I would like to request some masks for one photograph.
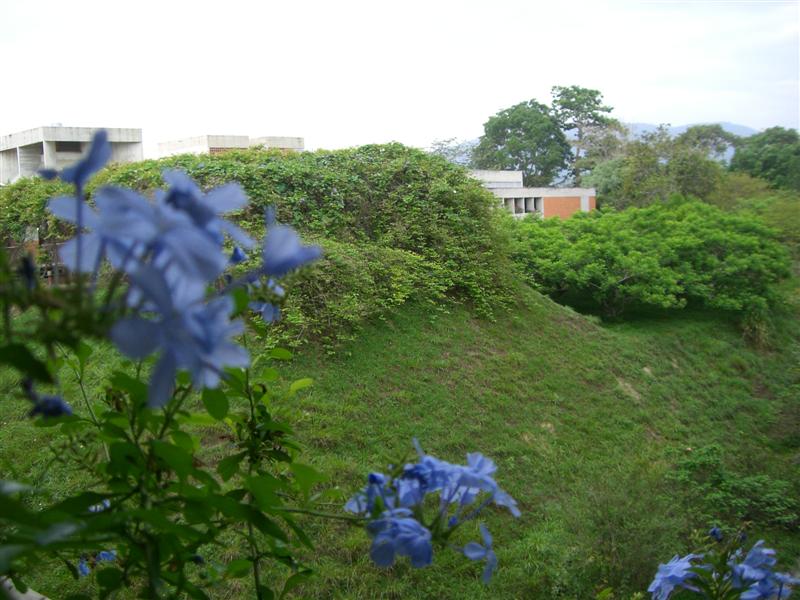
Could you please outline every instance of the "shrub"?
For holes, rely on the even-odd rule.
[[[581,214],[567,220],[527,220],[514,227],[518,240],[513,249],[514,258],[527,274],[533,284],[550,295],[569,294],[594,303],[610,315],[617,315],[632,304],[664,308],[684,308],[689,302],[706,307],[742,313],[759,313],[778,298],[774,285],[789,274],[789,255],[778,241],[774,231],[752,216],[726,213],[704,203],[673,197],[669,203],[618,212],[610,211]]]
[[[510,298],[511,268],[506,242],[498,228],[494,197],[460,167],[440,158],[396,143],[333,151],[286,153],[253,149],[213,155],[185,155],[107,167],[90,182],[88,193],[102,185],[114,184],[149,194],[164,186],[160,175],[165,168],[181,168],[205,190],[234,181],[239,182],[251,200],[248,207],[231,218],[256,236],[262,231],[264,208],[274,205],[279,219],[332,251],[321,265],[299,277],[298,303],[293,299],[283,308],[286,317],[281,334],[295,343],[310,336],[331,340],[352,331],[361,320],[376,316],[408,299],[435,301],[446,298],[473,303],[480,314],[488,315]],[[27,199],[26,223],[44,223],[43,199],[53,194],[50,183],[34,178],[9,186],[9,194]],[[15,235],[19,225],[0,223],[5,235]]]

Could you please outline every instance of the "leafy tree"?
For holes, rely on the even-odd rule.
[[[675,189],[678,193],[703,199],[708,198],[718,187],[723,170],[718,162],[707,157],[704,152],[689,148],[677,144],[667,165],[667,171],[673,182]]]
[[[554,86],[551,91],[552,97],[552,108],[554,117],[564,132],[574,132],[575,138],[573,142],[574,155],[571,162],[570,171],[576,183],[580,182],[581,174],[588,170],[604,155],[609,159],[619,147],[619,134],[624,133],[624,129],[619,122],[606,115],[614,109],[604,104],[601,92],[573,85],[568,87]]]
[[[731,148],[735,147],[740,141],[739,137],[724,130],[720,124],[705,124],[690,127],[683,133],[678,136],[675,141],[677,145],[685,148],[703,153],[707,157],[719,160],[723,159],[727,151]]]
[[[800,136],[796,130],[779,127],[772,127],[761,133],[743,139],[737,148],[730,165],[731,170],[748,173],[749,175],[767,180],[773,187],[787,189],[800,190]]]
[[[477,168],[494,169],[510,169],[519,170],[524,173],[524,182],[526,186],[543,186],[551,184],[558,174],[568,166],[570,157],[570,147],[550,109],[545,105],[532,99],[503,110],[491,117],[484,125],[484,133],[475,149],[473,161]]]
[[[761,314],[778,297],[775,284],[789,275],[788,253],[776,238],[775,232],[753,216],[727,213],[705,203],[674,197],[669,202],[620,212],[604,211],[577,215],[567,220],[524,220],[517,225],[517,243],[511,246],[514,258],[535,285],[545,293],[556,295],[566,294],[578,301],[591,301],[609,315],[618,315],[631,305],[681,309],[690,302],[711,308],[737,312],[744,315]]]

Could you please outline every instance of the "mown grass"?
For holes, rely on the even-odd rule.
[[[485,519],[494,535],[501,567],[489,588],[480,584],[480,567],[449,550],[437,552],[433,567],[413,571],[404,560],[388,571],[375,568],[368,559],[369,541],[362,530],[335,521],[305,519],[317,549],[303,556],[317,574],[297,595],[312,598],[590,598],[609,586],[620,599],[646,587],[659,562],[690,549],[691,535],[709,524],[698,520],[686,492],[668,479],[676,462],[713,442],[723,447],[727,466],[743,475],[759,473],[790,482],[795,494],[800,490],[798,420],[800,329],[795,313],[779,316],[770,347],[759,349],[747,344],[734,322],[716,314],[693,312],[643,316],[618,324],[602,324],[525,289],[517,307],[491,321],[478,318],[466,306],[452,306],[446,312],[408,305],[384,321],[368,325],[358,339],[335,350],[308,347],[283,369],[283,385],[298,377],[313,376],[315,387],[291,402],[275,408],[291,421],[308,450],[302,458],[329,476],[328,510],[335,510],[362,482],[365,474],[411,454],[411,438],[416,436],[430,454],[460,462],[466,452],[481,451],[498,462],[497,480],[518,500],[524,516],[515,521],[507,512],[487,511]],[[46,430],[30,426],[24,402],[0,402],[0,468],[3,473],[67,493],[88,484],[82,475],[50,462]],[[789,568],[800,558],[800,535],[796,523],[788,529],[757,524],[749,535],[768,539]],[[91,581],[70,582],[66,568],[54,565],[30,580],[35,588],[56,598]],[[248,585],[237,583],[214,591],[218,598],[249,598]],[[202,433],[211,460],[220,448],[216,430]],[[1,380],[5,395],[15,392],[13,381]],[[103,384],[97,373],[89,382],[96,392]],[[454,541],[461,544],[477,534],[470,530]],[[216,557],[235,557],[235,545]],[[69,395],[79,397],[64,374]]]

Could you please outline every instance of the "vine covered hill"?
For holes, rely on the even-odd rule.
[[[233,218],[258,239],[264,232],[264,208],[275,206],[278,220],[296,227],[306,239],[324,246],[325,258],[294,282],[293,291],[283,308],[284,320],[279,329],[282,344],[296,345],[311,338],[329,341],[345,339],[367,319],[384,315],[386,311],[411,299],[436,304],[446,298],[470,302],[482,315],[491,315],[512,296],[511,264],[502,228],[496,227],[493,197],[462,168],[436,156],[395,143],[332,151],[286,153],[253,149],[208,155],[185,155],[107,167],[90,182],[89,194],[102,185],[124,185],[149,196],[163,186],[161,174],[164,169],[184,169],[204,190],[237,181],[250,197],[250,205]],[[60,184],[29,178],[0,189],[0,236],[18,244],[28,226],[38,226],[42,240],[62,240],[66,234],[45,211],[47,199],[62,192]]]

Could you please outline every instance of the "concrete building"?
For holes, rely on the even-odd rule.
[[[555,216],[566,218],[579,211],[588,212],[596,208],[596,192],[594,188],[527,188],[523,186],[523,173],[519,171],[477,170],[470,173],[476,178],[500,200],[500,204],[516,217],[523,217],[532,213],[538,213],[543,219]]]
[[[87,149],[97,128],[50,126],[33,129],[0,137],[0,185],[8,184],[21,177],[33,176],[41,169],[46,168],[61,169],[76,162]],[[107,128],[112,151],[111,162],[132,162],[142,160],[143,156],[142,137],[141,129],[119,128]]]
[[[304,147],[304,137],[282,137],[271,136],[252,138],[247,136],[225,135],[203,135],[174,141],[158,143],[158,157],[163,157],[187,153],[198,154],[209,153],[213,154],[233,149],[243,149],[251,147],[273,148],[285,150],[302,151]]]

